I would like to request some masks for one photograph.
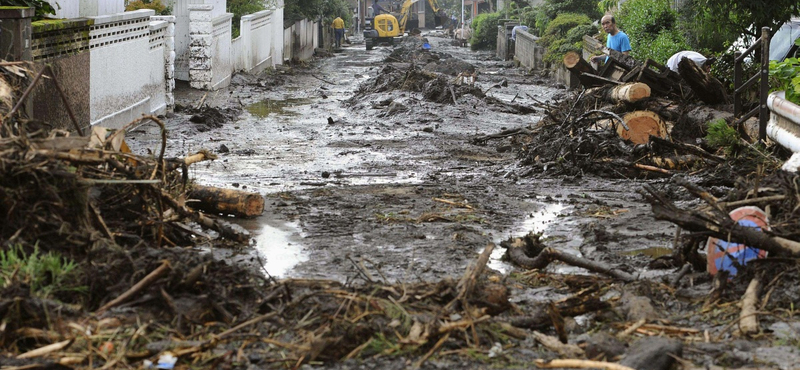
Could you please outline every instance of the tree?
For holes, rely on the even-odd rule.
[[[739,33],[759,38],[762,27],[769,27],[773,35],[784,22],[788,21],[793,15],[800,15],[800,1],[796,0],[699,0],[698,5],[706,8],[710,13],[715,15],[718,21],[733,26]]]
[[[335,17],[341,17],[348,26],[352,19],[352,10],[347,0],[285,0],[284,5],[284,18],[288,20],[297,20],[305,18],[312,19],[317,19],[322,16],[329,24]]]

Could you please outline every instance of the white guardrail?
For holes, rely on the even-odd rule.
[[[767,105],[770,112],[770,118],[767,125],[767,136],[774,141],[795,153],[782,167],[782,169],[793,172],[797,172],[800,167],[800,107],[784,98],[784,92],[774,92],[768,96]]]

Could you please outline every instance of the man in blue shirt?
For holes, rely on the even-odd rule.
[[[630,40],[627,35],[617,27],[615,19],[612,15],[605,15],[601,20],[601,24],[604,30],[608,34],[606,45],[609,49],[618,51],[626,55],[628,55],[631,50]],[[592,57],[592,61],[597,63],[606,60],[607,56],[600,55]]]

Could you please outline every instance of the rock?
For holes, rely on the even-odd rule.
[[[639,370],[669,370],[672,366],[675,360],[671,355],[682,357],[682,343],[679,341],[662,337],[647,337],[638,341],[631,346],[624,358],[620,361],[620,365],[627,366]]]
[[[230,150],[226,145],[222,144],[221,144],[218,149],[218,153],[229,153],[230,151]]]
[[[584,338],[583,345],[586,357],[592,359],[601,358],[607,361],[616,361],[617,358],[625,353],[625,345],[615,337],[605,332],[600,332],[591,336]],[[585,336],[581,336],[582,339]]]
[[[627,320],[634,322],[638,321],[642,319],[651,320],[655,319],[659,317],[649,298],[634,295],[626,291],[620,299],[623,303],[621,307]]]

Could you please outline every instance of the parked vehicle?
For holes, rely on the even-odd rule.
[[[800,47],[796,44],[796,40],[800,38],[800,17],[792,18],[792,19],[784,24],[772,37],[770,41],[770,60],[781,61],[793,57],[800,57]]]

